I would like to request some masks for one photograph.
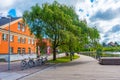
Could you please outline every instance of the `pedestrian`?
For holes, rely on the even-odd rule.
[[[72,56],[74,56],[74,52],[71,52]]]
[[[67,55],[65,56],[69,56],[68,52],[64,53]]]

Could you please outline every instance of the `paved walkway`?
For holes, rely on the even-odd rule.
[[[21,80],[120,80],[120,66],[118,65],[99,65],[97,61],[94,59],[90,57],[86,56],[80,55],[80,59],[73,61],[69,63],[55,65],[46,69],[43,70],[31,75],[20,79]]]
[[[23,77],[28,76],[37,72],[45,69],[49,67],[55,65],[53,64],[47,64],[35,67],[26,69],[27,70],[21,70],[20,65],[20,61],[16,61],[18,62],[11,62],[11,69],[12,70],[8,71],[8,63],[6,62],[0,62],[0,80],[15,80]],[[64,53],[62,54],[57,55],[57,57],[61,57],[66,55]],[[48,57],[48,59],[52,59],[52,55]]]
[[[80,55],[80,59],[78,59],[74,61],[68,63],[53,65],[55,64],[47,64],[39,67],[35,67],[30,69],[24,70],[22,71],[18,69],[9,71],[6,71],[0,72],[0,80],[120,80],[120,65],[99,65],[97,61],[97,60],[94,59],[90,57],[86,56]]]

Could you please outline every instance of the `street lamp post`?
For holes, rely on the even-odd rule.
[[[8,33],[8,70],[10,70],[11,69],[10,64],[10,26],[11,18],[12,17],[8,16],[9,20]]]

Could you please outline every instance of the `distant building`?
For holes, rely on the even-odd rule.
[[[108,45],[109,46],[115,46],[117,45],[113,42],[109,42]]]
[[[117,42],[110,42],[106,45],[109,46],[111,46],[116,47],[114,46],[119,46],[119,43]]]
[[[10,26],[10,49],[11,59],[12,61],[12,57],[15,56],[14,58],[16,58],[13,60],[17,60],[19,57],[21,60],[20,56],[22,55],[26,55],[30,54],[30,55],[35,53],[36,49],[36,43],[35,36],[33,35],[31,35],[30,31],[27,25],[25,24],[24,23],[22,19],[23,18],[14,18],[8,19],[10,18],[1,17],[0,20],[0,58],[6,58],[7,60],[8,51],[9,53],[8,46],[9,30],[9,24]]]
[[[36,46],[38,46],[38,55],[41,55],[41,51],[43,51],[40,49],[44,49],[44,54],[46,54],[50,55],[51,53],[52,52],[50,39],[46,38],[41,39],[43,40],[37,39],[36,42]]]

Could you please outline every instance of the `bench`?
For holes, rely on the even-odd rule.
[[[99,61],[99,64],[106,65],[120,65],[120,57],[101,57]]]

